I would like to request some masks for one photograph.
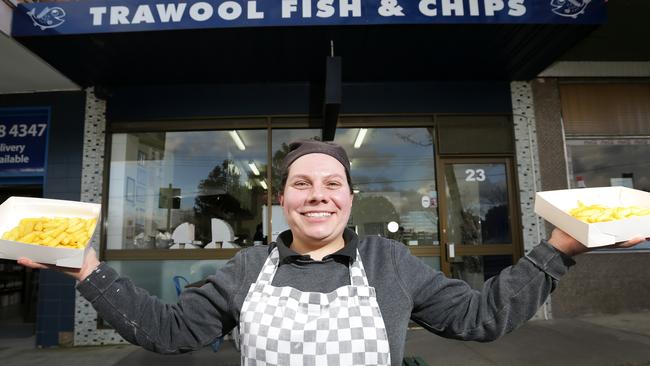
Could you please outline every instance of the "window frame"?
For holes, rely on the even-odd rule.
[[[102,223],[100,233],[99,257],[103,260],[109,261],[148,260],[185,260],[230,259],[242,248],[209,249],[195,250],[139,249],[107,249],[107,227],[105,223],[108,216],[108,194],[109,190],[112,138],[115,133],[173,132],[196,131],[212,131],[262,129],[267,130],[267,160],[272,161],[272,133],[274,129],[305,129],[322,128],[322,121],[303,115],[274,115],[272,116],[237,116],[213,118],[108,122],[105,134],[105,142],[102,181],[102,203],[101,213]],[[435,154],[434,159],[436,180],[439,173],[436,170],[439,164],[440,155],[437,138],[439,134],[437,120],[439,116],[504,116],[512,122],[512,116],[504,113],[478,113],[474,114],[460,113],[409,113],[399,114],[341,114],[336,128],[407,128],[424,127],[433,128]],[[441,257],[439,246],[426,247],[409,247],[412,255]],[[267,236],[271,239],[272,194],[267,196]],[[273,192],[271,169],[267,169],[268,192]],[[515,156],[514,152],[499,153],[479,154],[483,156]],[[468,154],[458,154],[463,156]]]
[[[233,129],[244,130],[267,130],[267,146],[270,141],[270,117],[227,117],[218,119],[184,120],[182,124],[177,120],[155,121],[116,122],[108,124],[105,136],[104,170],[102,186],[102,205],[101,212],[102,222],[100,234],[100,250],[99,257],[106,261],[151,260],[195,260],[218,259],[231,259],[241,248],[232,248],[189,250],[148,249],[107,249],[107,227],[105,223],[108,216],[108,199],[109,189],[112,139],[114,134],[125,133],[170,132],[211,131],[225,131]],[[268,191],[272,189],[268,177],[270,169],[267,173]],[[270,211],[267,216],[267,220],[271,221]],[[268,194],[267,207],[271,197]],[[267,157],[269,152],[267,147]]]

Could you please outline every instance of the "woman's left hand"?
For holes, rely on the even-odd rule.
[[[559,229],[555,228],[552,233],[551,238],[547,240],[551,245],[565,254],[570,256],[574,256],[589,251],[594,248],[589,248],[584,245],[566,233]],[[628,248],[647,240],[642,237],[636,237],[627,241],[614,244],[606,247],[609,248]],[[598,248],[604,248],[603,246]]]

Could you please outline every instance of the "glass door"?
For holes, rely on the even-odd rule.
[[[440,206],[442,270],[452,277],[464,280],[477,289],[481,287],[484,281],[498,273],[504,268],[512,264],[520,255],[521,247],[516,230],[519,226],[516,211],[511,162],[510,158],[458,158],[440,160],[440,184],[441,188]]]

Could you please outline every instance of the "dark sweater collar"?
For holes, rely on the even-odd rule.
[[[293,236],[291,230],[286,230],[279,235],[276,241],[269,248],[269,253],[274,247],[278,248],[280,264],[298,261],[303,262],[314,261],[309,255],[301,255],[292,250],[290,246],[293,240]],[[346,228],[343,233],[344,247],[336,252],[323,257],[323,261],[330,259],[345,260],[349,262],[353,261],[356,257],[358,238],[357,234],[353,231]]]

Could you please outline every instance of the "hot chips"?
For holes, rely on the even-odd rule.
[[[570,210],[569,214],[577,219],[587,223],[591,223],[612,221],[624,219],[636,216],[645,216],[650,215],[650,209],[637,206],[618,207],[612,208],[596,204],[587,206],[578,200],[578,207]]]
[[[21,220],[17,226],[2,235],[2,239],[31,244],[35,244],[53,247],[58,247],[78,249],[84,248],[88,241],[92,236],[95,229],[96,219],[68,218],[25,218]]]

